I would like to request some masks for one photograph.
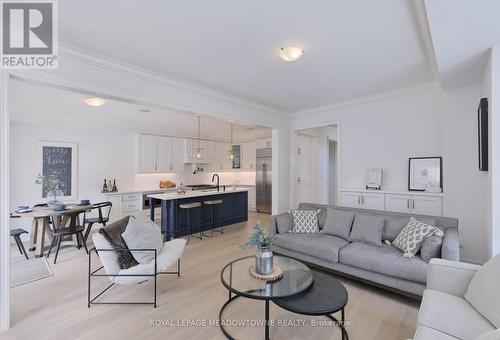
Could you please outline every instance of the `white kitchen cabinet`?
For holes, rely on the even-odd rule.
[[[404,192],[387,191],[371,192],[360,190],[342,190],[341,195],[341,206],[377,210],[381,210],[419,215],[423,215],[442,216],[443,212],[443,194]]]
[[[113,194],[105,195],[105,200],[111,202],[112,204],[109,223],[116,221],[126,216],[133,216],[137,218],[143,218],[144,215],[142,211],[142,193],[125,193],[123,194]]]
[[[357,208],[367,209],[374,210],[385,210],[384,194],[374,193],[350,192],[342,192],[341,198],[342,202],[342,206]]]
[[[184,139],[150,135],[139,135],[139,156],[138,173],[161,173],[177,171],[182,171],[184,168]]]
[[[385,210],[395,212],[407,213],[411,213],[411,196],[409,195],[393,194],[386,194],[385,197]]]
[[[241,165],[242,169],[246,170],[255,171],[256,155],[256,142],[247,142],[242,144],[241,155]]]
[[[341,205],[346,207],[357,208],[361,208],[360,196],[358,192],[342,192],[341,197]]]
[[[172,161],[171,163],[172,155],[171,138],[165,137],[157,137],[157,144],[156,167],[156,172],[167,172],[172,170]]]
[[[214,142],[210,141],[200,140],[199,142],[195,139],[185,139],[185,163],[210,163],[213,159],[213,154]],[[200,157],[197,157],[198,152],[200,155]]]
[[[121,203],[121,195],[111,195],[113,196],[108,196],[106,197],[106,201],[108,201],[112,203],[109,219],[109,223],[111,223],[118,220],[122,218]]]
[[[231,165],[230,155],[229,153],[231,149],[231,145],[229,143],[221,142],[214,142],[214,151],[213,162],[212,166],[213,170],[218,171],[231,170]]]
[[[412,213],[416,214],[425,215],[442,216],[442,197],[426,196],[418,196],[412,196]]]
[[[150,135],[139,135],[139,158],[138,171],[142,173],[149,173],[156,172],[157,166],[157,137]]]
[[[171,146],[171,170],[174,171],[183,171],[184,169],[184,157],[185,153],[184,150],[184,146],[185,144],[184,139],[178,138],[171,138],[172,145]]]
[[[271,148],[272,146],[272,139],[270,138],[264,138],[262,139],[257,139],[256,142],[256,148],[258,149]]]
[[[250,188],[248,192],[248,209],[254,211],[256,211],[256,188],[254,187],[252,188]]]

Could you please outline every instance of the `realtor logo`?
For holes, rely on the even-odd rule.
[[[58,31],[57,23],[56,0],[51,0],[23,2],[8,0],[1,0],[2,35],[1,33],[2,40],[1,67],[8,69],[53,69],[57,68],[58,56],[57,35]]]

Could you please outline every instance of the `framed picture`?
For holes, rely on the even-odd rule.
[[[481,98],[478,109],[478,134],[479,168],[480,171],[488,171],[488,98]]]
[[[52,199],[63,200],[77,200],[77,144],[71,143],[39,141],[40,172],[42,178],[40,193],[42,200],[49,201]]]
[[[440,188],[442,192],[442,157],[419,157],[415,158],[409,158],[408,183],[408,191],[424,191],[429,188],[432,188],[434,192],[436,188]]]

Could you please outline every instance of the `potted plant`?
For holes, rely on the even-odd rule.
[[[257,245],[258,249],[256,254],[255,265],[255,270],[257,274],[266,275],[272,273],[273,269],[273,254],[270,249],[272,240],[270,235],[263,227],[260,221],[257,222],[245,243],[241,247],[244,249],[249,249]]]

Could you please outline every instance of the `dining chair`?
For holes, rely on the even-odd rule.
[[[49,226],[49,230],[53,237],[47,256],[48,259],[53,248],[53,247],[57,245],[56,252],[54,260],[54,264],[56,264],[57,259],[60,248],[61,242],[64,237],[69,236],[76,235],[78,245],[82,242],[87,254],[88,254],[88,250],[85,243],[83,235],[84,227],[80,225],[80,220],[79,215],[84,211],[73,211],[65,213],[58,215],[52,215],[51,218],[52,223]],[[62,225],[65,220],[69,220],[68,226]]]
[[[83,224],[84,226],[88,224],[84,237],[84,242],[86,242],[94,224],[101,224],[106,227],[106,224],[109,220],[109,218],[112,206],[112,202],[101,202],[93,205],[92,211],[97,210],[99,216],[87,218],[86,212],[84,215],[84,220]],[[103,212],[106,207],[108,211]]]

